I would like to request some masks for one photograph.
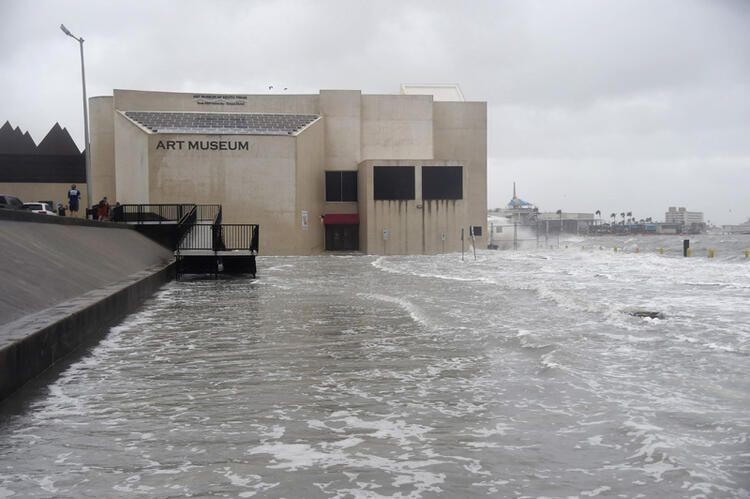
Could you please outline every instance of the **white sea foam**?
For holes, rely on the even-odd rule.
[[[391,296],[379,294],[365,293],[361,293],[357,295],[367,299],[373,299],[397,305],[405,311],[416,322],[430,329],[435,328],[429,317],[417,306],[408,300],[395,296]]]
[[[49,385],[48,393],[32,400],[28,411],[3,423],[0,442],[10,468],[0,470],[0,496],[74,496],[71,477],[97,478],[86,484],[97,495],[208,495],[219,492],[241,497],[272,495],[321,495],[329,497],[422,497],[461,492],[466,496],[550,495],[589,497],[642,493],[657,496],[742,496],[748,451],[746,374],[750,368],[750,275],[745,264],[571,249],[556,251],[484,252],[459,264],[456,255],[430,257],[270,258],[262,292],[242,280],[184,280],[169,286]],[[622,314],[629,306],[664,311],[667,320],[649,321]],[[205,473],[216,474],[213,480],[195,479]]]

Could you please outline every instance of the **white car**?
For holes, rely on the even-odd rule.
[[[23,204],[23,209],[30,211],[33,213],[49,215],[53,215],[57,216],[57,214],[53,208],[47,203],[39,202],[30,202]]]

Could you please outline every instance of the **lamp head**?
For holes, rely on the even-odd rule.
[[[63,32],[65,34],[68,36],[73,36],[71,32],[63,25],[65,24],[61,24],[60,27],[60,28]]]

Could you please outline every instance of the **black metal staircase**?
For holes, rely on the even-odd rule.
[[[115,207],[112,213],[112,221],[131,224],[140,232],[175,251],[178,275],[186,273],[248,273],[256,276],[256,264],[255,259],[259,249],[259,226],[255,224],[222,224],[222,205],[174,204],[128,204]]]

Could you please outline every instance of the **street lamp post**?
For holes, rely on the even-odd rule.
[[[60,27],[64,34],[72,38],[78,42],[80,47],[82,82],[83,112],[84,116],[85,166],[85,170],[87,193],[87,208],[93,207],[92,196],[92,183],[90,153],[89,127],[87,101],[85,73],[84,56],[83,46],[84,38],[74,36],[62,23]]]

